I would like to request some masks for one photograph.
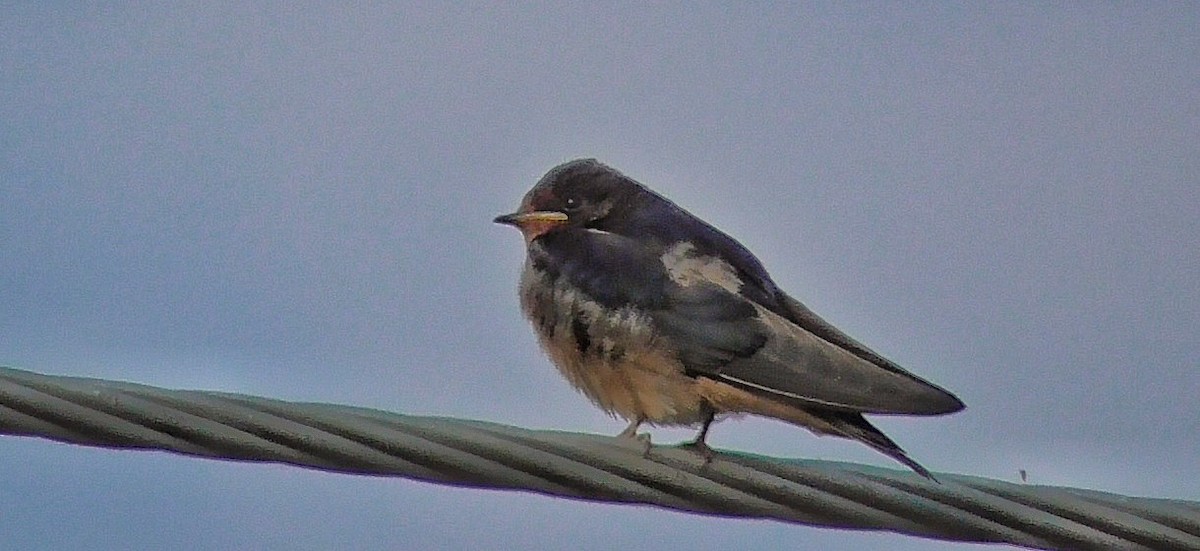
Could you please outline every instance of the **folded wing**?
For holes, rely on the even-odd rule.
[[[655,326],[675,347],[687,370],[694,375],[708,377],[768,397],[810,407],[866,413],[888,414],[935,415],[962,410],[963,404],[950,393],[909,373],[840,332],[788,296],[786,305],[796,310],[797,317],[807,328],[726,288],[706,281],[684,286],[668,282],[662,307],[651,314]]]

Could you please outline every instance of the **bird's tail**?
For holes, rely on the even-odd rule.
[[[831,413],[821,416],[830,423],[840,436],[859,441],[907,466],[918,474],[933,481],[938,482],[936,478],[924,467],[909,457],[901,447],[865,419],[861,414],[844,412]]]

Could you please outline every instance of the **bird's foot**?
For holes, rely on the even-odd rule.
[[[700,455],[705,460],[702,466],[706,466],[712,462],[716,452],[706,444],[706,437],[715,417],[715,411],[711,406],[706,403],[704,407],[705,416],[699,433],[695,439],[689,443],[681,444],[680,448],[689,448]]]
[[[627,428],[617,435],[617,438],[633,440],[642,446],[642,455],[644,459],[649,457],[652,444],[650,433],[636,433],[642,421],[634,421]]]
[[[690,442],[680,444],[678,447],[682,449],[688,449],[700,455],[704,460],[704,465],[710,464],[713,460],[716,454],[716,451],[705,443],[703,439],[697,439]]]

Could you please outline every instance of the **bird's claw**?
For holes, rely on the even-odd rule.
[[[648,458],[652,447],[651,436],[649,433],[637,433],[637,425],[632,424],[617,435],[618,438],[632,440],[642,446],[642,454],[643,458]]]
[[[693,441],[681,444],[677,447],[681,449],[688,449],[700,455],[704,460],[704,465],[707,465],[711,463],[715,457],[716,451],[705,443],[702,439],[698,439]]]

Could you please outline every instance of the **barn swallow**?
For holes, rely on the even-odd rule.
[[[519,286],[521,308],[536,330],[542,348],[568,381],[606,412],[630,421],[620,436],[637,438],[640,424],[700,426],[698,437],[690,444],[711,460],[705,438],[717,414],[754,414],[778,419],[816,432],[860,441],[932,480],[931,474],[864,418],[863,414],[939,415],[960,411],[965,405],[951,393],[920,378],[849,337],[778,288],[758,259],[736,240],[629,177],[593,159],[579,159],[552,168],[524,197],[517,212],[496,217],[494,222],[517,227],[525,237],[527,256]]]

